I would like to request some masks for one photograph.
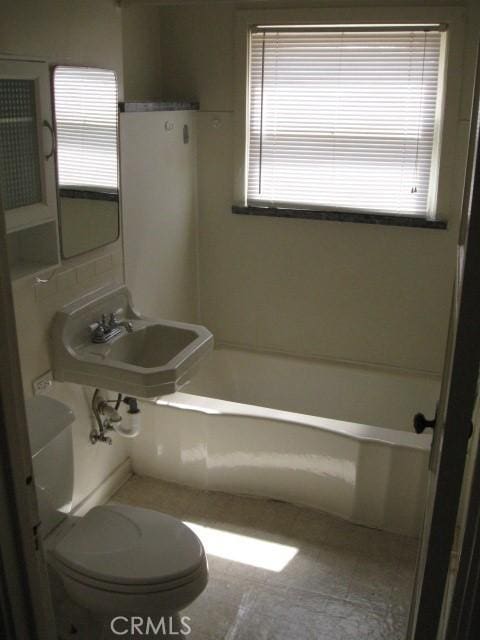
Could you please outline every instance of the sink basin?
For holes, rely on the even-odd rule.
[[[150,398],[172,393],[186,384],[203,359],[213,349],[213,336],[204,326],[163,320],[149,319],[141,315],[134,309],[128,289],[122,286],[112,290],[100,291],[72,304],[57,312],[53,323],[52,334],[53,356],[53,374],[55,379],[87,385],[144,398]],[[92,343],[90,326],[99,320],[103,314],[109,316],[113,311],[119,320],[130,322],[133,331],[129,332],[123,327],[119,334],[106,343]]]
[[[111,347],[106,356],[113,360],[117,360],[140,367],[148,368],[165,366],[181,352],[198,338],[198,334],[192,330],[156,324],[138,330],[133,333],[127,333],[112,343]]]

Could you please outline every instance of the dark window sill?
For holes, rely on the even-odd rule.
[[[119,111],[122,113],[134,113],[145,112],[166,111],[193,110],[198,111],[200,107],[199,102],[195,100],[179,101],[158,101],[137,101],[119,102]]]
[[[88,189],[59,187],[59,196],[63,198],[78,199],[98,200],[109,201],[119,202],[119,198],[118,191],[112,192],[103,191]]]
[[[336,211],[313,210],[305,209],[244,206],[232,205],[232,212],[236,214],[247,215],[292,218],[356,223],[380,225],[435,229],[443,230],[447,229],[447,222],[443,220],[433,220],[418,216],[398,215],[389,214]]]

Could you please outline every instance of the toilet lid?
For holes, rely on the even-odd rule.
[[[109,505],[93,508],[61,539],[53,551],[56,560],[82,575],[105,582],[120,584],[157,584],[181,578],[195,572],[204,560],[205,556],[202,544],[194,532],[176,518],[152,510],[120,505]]]

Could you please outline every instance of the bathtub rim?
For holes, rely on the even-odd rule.
[[[294,425],[299,428],[308,429],[316,429],[334,435],[366,444],[387,446],[412,450],[429,453],[432,439],[432,434],[418,434],[377,426],[309,415],[255,405],[224,400],[179,391],[172,394],[151,399],[141,399],[141,403],[153,406],[163,406],[182,411],[186,410],[208,415],[212,417],[220,417],[224,416],[237,418],[254,419],[261,421],[279,422]]]

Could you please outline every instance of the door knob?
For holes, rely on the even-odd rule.
[[[434,429],[436,424],[437,417],[437,413],[436,411],[435,416],[432,420],[428,420],[423,413],[417,413],[414,417],[413,423],[414,429],[418,435],[419,434],[423,433],[426,428],[430,428]]]

